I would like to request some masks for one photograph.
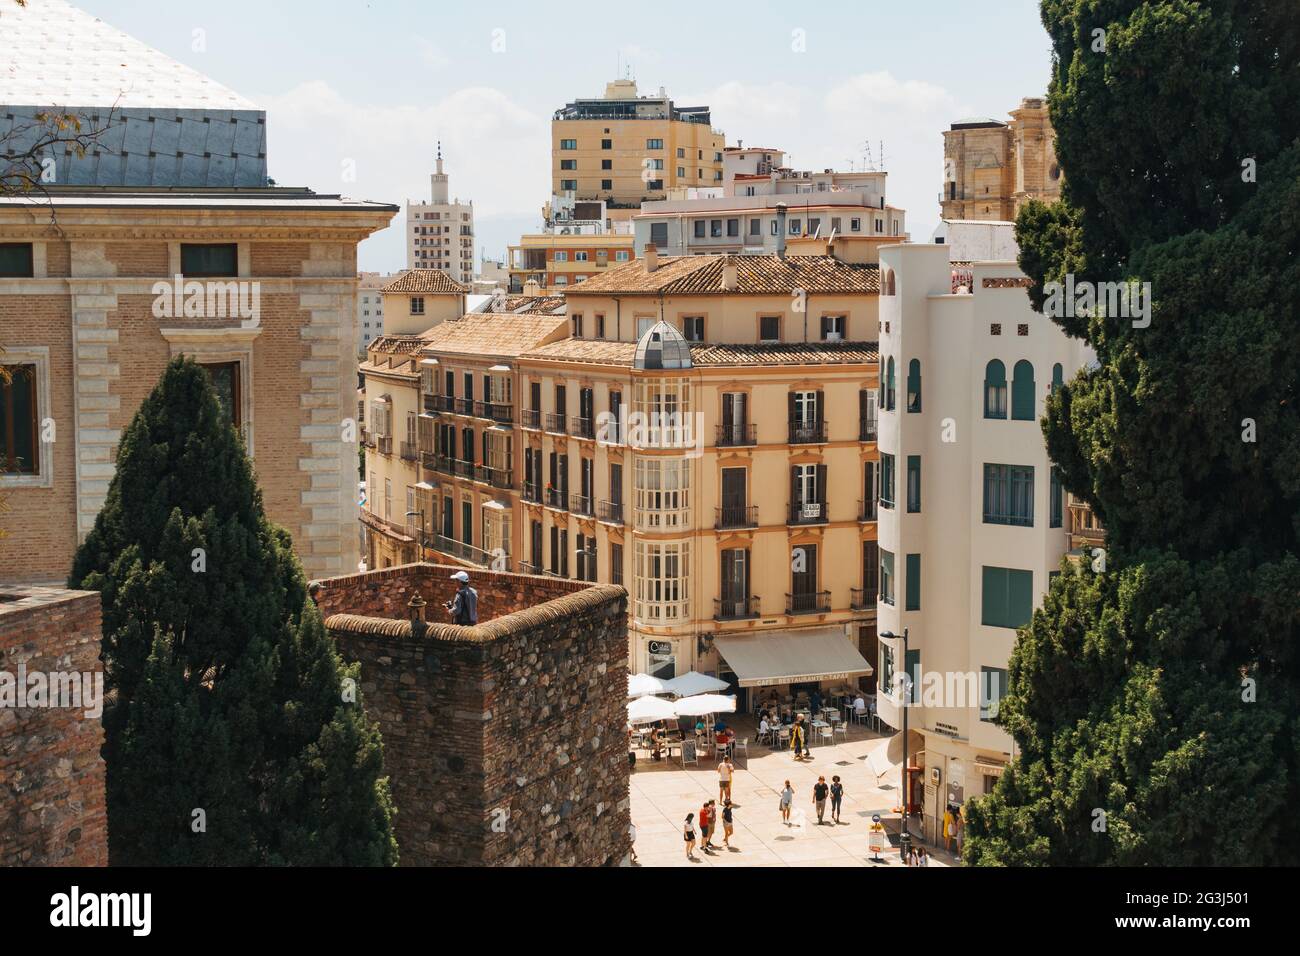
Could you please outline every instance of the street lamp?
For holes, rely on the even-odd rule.
[[[911,839],[908,825],[909,803],[910,805],[908,758],[908,705],[911,694],[910,676],[907,672],[908,628],[904,627],[902,639],[904,652],[902,661],[903,671],[903,685],[906,695],[900,694],[900,704],[903,716],[902,727],[903,742],[902,779],[902,800],[901,804],[902,820],[900,838],[900,854],[905,864],[911,848]],[[879,634],[880,639],[895,640],[898,636],[889,630]]]
[[[407,511],[405,514],[406,517],[418,516],[420,520],[419,527],[419,534],[417,539],[418,557],[418,561],[423,561],[425,557],[424,552],[426,545],[425,523],[424,510],[421,508],[413,511]]]

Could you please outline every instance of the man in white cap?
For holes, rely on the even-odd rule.
[[[464,571],[459,571],[451,575],[451,579],[458,582],[458,589],[454,599],[445,603],[445,607],[451,612],[453,624],[469,626],[477,624],[477,591],[469,586],[469,575]]]

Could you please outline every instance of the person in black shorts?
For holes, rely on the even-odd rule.
[[[830,787],[830,791],[831,813],[833,821],[838,824],[840,821],[840,815],[844,789],[842,784],[838,775],[833,775]]]
[[[693,852],[696,840],[696,836],[694,826],[694,813],[688,813],[685,819],[683,831],[687,859],[695,860]]]

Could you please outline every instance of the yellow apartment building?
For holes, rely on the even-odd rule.
[[[509,279],[508,292],[521,294],[530,281],[536,283],[538,292],[545,294],[562,293],[578,283],[636,258],[634,236],[630,234],[567,234],[557,232],[523,235],[519,244],[510,246],[507,263]]]
[[[573,194],[578,200],[604,200],[609,219],[627,219],[646,200],[664,199],[671,188],[722,185],[725,135],[712,127],[709,107],[678,107],[662,89],[654,96],[638,95],[636,82],[626,78],[607,83],[604,97],[574,100],[555,112],[552,123],[552,195]]]

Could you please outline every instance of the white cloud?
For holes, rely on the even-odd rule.
[[[412,38],[422,65],[435,70],[445,69],[450,63],[450,59],[438,45],[421,35],[414,35]]]

